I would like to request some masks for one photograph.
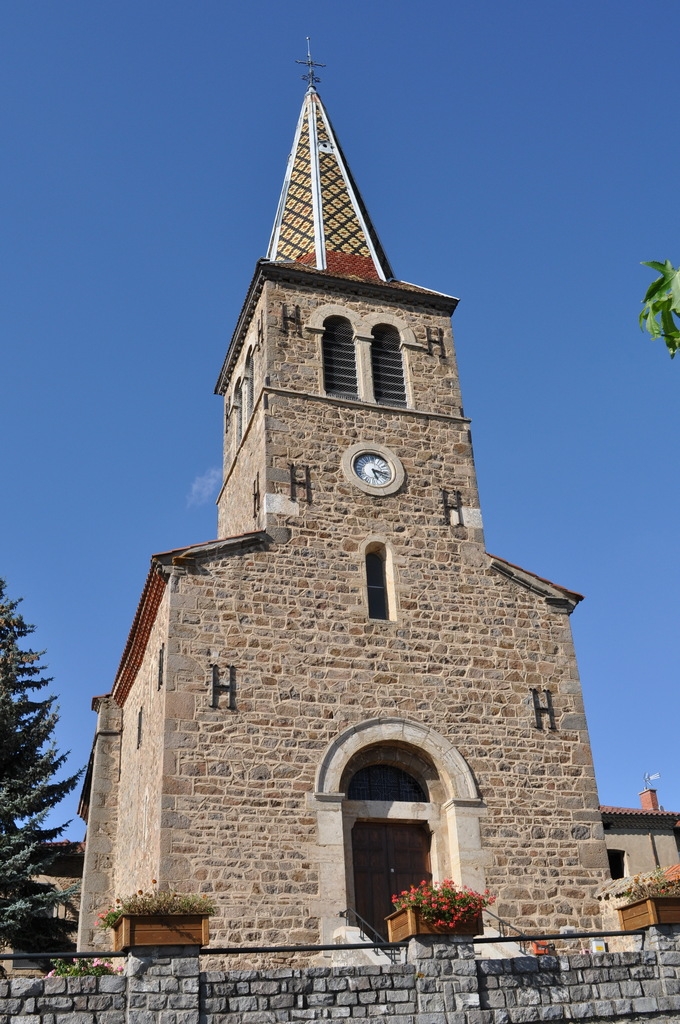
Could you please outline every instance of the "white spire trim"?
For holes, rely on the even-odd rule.
[[[281,194],[267,252],[267,260],[275,260],[276,256],[287,196],[304,119],[306,106],[306,101],[302,107],[297,125],[292,148],[289,156]]]
[[[387,279],[372,240],[371,234],[358,202],[337,141],[320,98],[317,97],[320,112],[329,138],[332,142],[335,157],[356,216],[362,229],[374,266],[381,280],[386,281]]]
[[[316,262],[317,269],[325,270],[327,266],[320,175],[318,137],[314,105],[315,94],[310,90],[307,95],[306,100],[308,112],[310,151],[310,169]]]

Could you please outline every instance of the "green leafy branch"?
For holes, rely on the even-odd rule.
[[[640,327],[647,330],[653,340],[663,338],[672,359],[680,348],[680,327],[674,317],[680,317],[680,268],[674,268],[667,259],[664,263],[652,261],[642,263],[658,272],[662,275],[651,283],[643,300],[644,306],[639,318]]]

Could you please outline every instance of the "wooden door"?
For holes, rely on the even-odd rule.
[[[394,911],[391,897],[414,884],[418,885],[423,880],[431,881],[429,849],[431,838],[423,825],[357,822],[352,829],[352,840],[356,909],[357,913],[380,934],[386,937],[385,917]]]

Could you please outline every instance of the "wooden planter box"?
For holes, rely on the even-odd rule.
[[[666,897],[654,897],[639,901],[618,909],[620,923],[623,930],[630,930],[658,924],[680,924],[680,896],[668,896]]]
[[[414,936],[426,934],[439,934],[472,936],[483,933],[483,924],[481,914],[457,925],[445,927],[437,927],[423,918],[418,910],[411,907],[396,911],[385,919],[388,927],[388,938],[390,942],[398,942]]]
[[[121,951],[135,946],[186,945],[206,946],[209,942],[209,915],[178,915],[154,916],[122,915],[113,927],[114,937],[114,951]]]

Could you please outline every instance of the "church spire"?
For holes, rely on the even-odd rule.
[[[350,171],[314,83],[319,79],[310,77],[295,135],[267,255],[269,261],[294,261],[340,276],[387,280],[394,276]]]

